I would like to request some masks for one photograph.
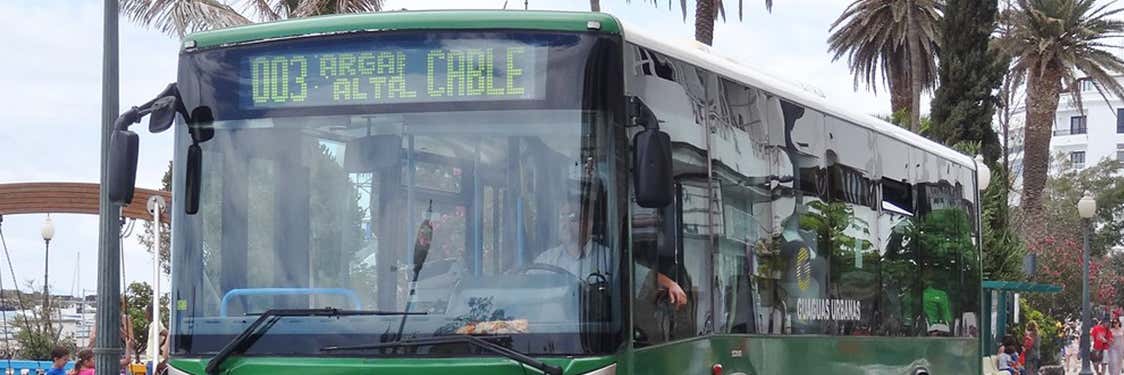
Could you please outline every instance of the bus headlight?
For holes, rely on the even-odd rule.
[[[616,364],[614,363],[602,368],[589,372],[582,374],[585,375],[616,375]]]

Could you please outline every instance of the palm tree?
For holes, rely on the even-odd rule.
[[[696,40],[707,45],[712,45],[715,22],[719,16],[725,21],[725,9],[723,0],[697,0],[696,5],[695,30],[695,36]],[[739,21],[743,19],[743,1],[738,0],[738,17]],[[773,0],[765,0],[765,7],[770,12],[773,5]],[[682,5],[685,7],[685,0],[681,0]]]
[[[860,81],[872,88],[878,86],[876,76],[880,73],[889,88],[891,96],[891,108],[894,113],[909,112],[909,128],[916,133],[920,127],[920,98],[922,90],[932,88],[935,83],[937,74],[936,56],[940,37],[941,3],[937,0],[855,0],[831,25],[832,34],[829,38],[829,51],[834,53],[835,61],[847,54],[849,67],[855,78],[856,88]]]
[[[999,41],[1001,48],[1013,58],[1010,74],[1017,76],[1016,86],[1026,83],[1026,119],[1024,139],[1023,190],[1020,204],[1026,218],[1024,229],[1031,241],[1043,235],[1042,194],[1046,183],[1049,166],[1049,148],[1056,111],[1064,87],[1077,88],[1078,73],[1092,81],[1100,95],[1107,101],[1106,90],[1117,97],[1124,97],[1124,90],[1110,72],[1124,72],[1124,61],[1107,50],[1119,47],[1114,38],[1124,37],[1124,22],[1113,18],[1124,9],[1109,9],[1112,3],[1097,7],[1094,0],[1019,0],[1016,5],[1003,19],[1010,23]],[[1080,89],[1069,91],[1082,113]]]
[[[713,45],[713,34],[715,22],[720,16],[725,21],[725,3],[721,0],[696,0],[695,29],[695,36],[696,40],[707,45]],[[687,15],[687,0],[679,0],[680,8],[685,22]],[[739,0],[737,7],[739,20],[743,20],[743,1]],[[599,10],[599,0],[591,0],[591,8],[595,10]],[[764,0],[766,8],[770,13],[773,4],[773,0]],[[645,0],[650,2],[655,5],[659,6],[659,0]],[[668,0],[667,4],[670,9],[673,0]]]
[[[158,29],[162,32],[180,37],[188,33],[210,29],[227,27],[257,22],[274,21],[289,18],[296,18],[327,14],[344,13],[373,12],[383,10],[383,0],[246,0],[244,12],[240,12],[221,0],[120,0],[120,9],[122,13],[137,23]],[[252,15],[247,17],[246,11],[250,11]]]

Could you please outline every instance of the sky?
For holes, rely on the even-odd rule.
[[[4,0],[0,2],[0,45],[7,53],[0,60],[0,149],[0,184],[22,182],[97,182],[99,165],[102,41],[102,0]],[[776,3],[771,13],[765,11],[764,1],[747,0],[743,22],[734,17],[716,26],[714,51],[765,72],[818,88],[829,100],[859,112],[878,114],[889,112],[889,98],[880,88],[878,96],[862,87],[855,88],[845,60],[832,61],[826,45],[830,25],[850,0],[788,0]],[[179,39],[136,25],[122,17],[120,25],[120,109],[145,102],[175,79]],[[50,247],[49,276],[52,294],[92,294],[96,290],[98,223],[95,215],[54,214],[55,235]],[[7,215],[0,225],[21,289],[29,279],[42,288],[44,245],[39,233],[46,214]],[[669,11],[666,0],[655,8],[648,1],[602,0],[602,11],[616,15],[629,25],[672,40],[693,41],[693,14],[685,21],[677,6]],[[156,189],[173,152],[170,134],[148,134],[143,125],[133,128],[141,135],[137,186]],[[152,258],[133,236],[122,240],[125,278],[131,281],[152,280]],[[420,9],[501,8],[506,0],[386,0],[386,9]],[[530,10],[588,10],[587,0],[528,0]],[[0,267],[3,288],[11,288],[13,278],[6,267]],[[507,9],[523,8],[523,0],[508,0]],[[925,97],[922,111],[927,111],[928,101]]]

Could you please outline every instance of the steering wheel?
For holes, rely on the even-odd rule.
[[[561,267],[555,265],[542,263],[531,263],[513,271],[514,274],[523,274],[534,270],[545,271],[568,276],[578,280],[578,277],[567,270]]]

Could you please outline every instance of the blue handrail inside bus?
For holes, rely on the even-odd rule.
[[[224,317],[228,316],[228,304],[233,298],[245,296],[268,296],[291,295],[338,295],[347,298],[352,305],[352,309],[361,309],[361,302],[355,292],[349,289],[337,288],[254,288],[250,289],[233,289],[229,291],[223,296],[220,307],[220,314]]]

